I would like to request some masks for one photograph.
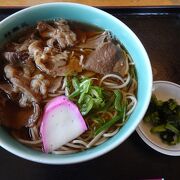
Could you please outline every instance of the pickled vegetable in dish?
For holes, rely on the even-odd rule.
[[[0,69],[2,69],[0,73],[0,124],[14,137],[20,142],[37,150],[43,151],[47,153],[64,154],[68,154],[86,150],[92,147],[100,145],[116,134],[127,121],[136,106],[137,102],[136,96],[137,90],[137,80],[135,66],[131,57],[127,51],[116,37],[109,31],[87,24],[61,19],[50,21],[40,21],[35,26],[24,29],[19,32],[6,43],[1,50]]]
[[[156,96],[154,94],[151,99],[150,105],[144,119],[144,121],[151,124],[152,126],[151,130],[150,131],[155,134],[159,135],[159,136],[163,142],[169,145],[175,145],[180,142],[180,104],[179,106],[175,99],[170,99],[166,101],[164,101],[158,100]]]

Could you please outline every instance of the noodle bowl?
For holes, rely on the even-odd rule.
[[[1,124],[16,140],[38,152],[44,151],[40,128],[43,120],[42,117],[46,104],[58,96],[65,96],[77,106],[82,115],[87,126],[87,130],[84,133],[51,152],[52,158],[56,154],[66,155],[67,154],[74,155],[88,151],[90,153],[86,160],[97,156],[106,152],[119,144],[133,131],[127,129],[131,123],[134,129],[138,122],[131,119],[131,113],[137,113],[136,110],[140,108],[137,101],[138,93],[147,91],[150,92],[150,86],[146,90],[140,86],[139,88],[139,81],[142,83],[141,75],[139,75],[139,65],[137,65],[137,59],[130,55],[128,47],[122,35],[122,42],[121,37],[115,33],[115,30],[98,24],[101,28],[87,23],[83,20],[80,22],[73,18],[69,18],[64,15],[59,17],[63,18],[50,21],[45,20],[54,18],[44,18],[45,21],[30,22],[34,25],[27,27],[23,32],[19,32],[10,38],[10,41],[6,42],[2,50],[1,59],[3,59],[1,76],[0,81],[1,97],[4,101],[1,119]],[[111,146],[102,150],[109,142],[113,142]],[[141,65],[146,68],[146,56],[144,56],[145,61]],[[101,152],[90,155],[96,151],[96,146]],[[144,110],[137,117],[139,118],[146,111]],[[51,8],[55,8],[57,4],[53,4]],[[150,97],[145,95],[139,99]],[[9,120],[14,116],[13,123]],[[146,108],[148,101],[142,107]],[[49,162],[44,159],[40,162]],[[122,133],[126,134],[119,138]],[[72,5],[67,3],[67,7]],[[82,9],[87,7],[82,5]],[[118,138],[122,139],[120,141],[116,140]],[[75,158],[76,160],[73,162],[80,162]],[[22,157],[31,158],[22,155]],[[90,11],[94,11],[93,7]],[[140,102],[144,103],[144,99]],[[32,160],[38,161],[36,158]],[[76,6],[81,8],[81,5]],[[139,40],[137,44],[139,47]],[[125,132],[126,128],[127,134]]]

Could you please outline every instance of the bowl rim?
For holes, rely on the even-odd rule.
[[[167,84],[180,88],[180,84],[178,84],[174,82],[163,80],[156,80],[158,81],[153,81],[153,86],[159,84]],[[153,90],[153,89],[152,88],[152,90]]]
[[[137,117],[135,118],[139,120],[132,123],[133,128],[126,130],[128,131],[121,139],[121,141],[115,140],[113,142],[110,147],[107,145],[105,149],[102,149],[85,153],[83,155],[75,157],[66,155],[66,158],[61,159],[61,158],[54,159],[48,157],[52,157],[51,155],[41,156],[42,153],[37,153],[37,156],[33,155],[30,155],[27,153],[29,148],[24,147],[20,147],[20,149],[15,148],[10,144],[0,139],[1,144],[0,145],[2,147],[8,151],[22,158],[36,162],[47,164],[72,164],[82,162],[96,158],[110,151],[115,148],[119,145],[132,134],[132,133],[136,128],[141,119],[144,115],[146,110],[148,107],[150,100],[151,96],[152,82],[152,71],[150,61],[146,51],[140,40],[130,28],[120,20],[108,13],[104,11],[97,8],[91,6],[78,3],[64,2],[56,2],[52,3],[44,3],[29,7],[19,11],[11,15],[0,22],[0,25],[7,22],[8,21],[13,17],[17,15],[23,14],[25,12],[48,6],[52,6],[57,5],[59,6],[64,5],[71,7],[71,6],[83,8],[88,9],[94,12],[100,13],[103,16],[109,17],[122,26],[126,29],[128,33],[132,36],[134,40],[140,48],[147,65],[149,83],[147,89],[148,93],[146,93],[147,95],[146,100],[144,103],[143,107],[143,111],[139,112]],[[75,153],[78,154],[83,153],[81,152],[79,153]]]

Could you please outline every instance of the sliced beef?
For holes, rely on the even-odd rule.
[[[19,52],[5,52],[4,55],[5,58],[9,63],[14,64],[18,64],[25,60],[29,57],[29,54],[25,51],[21,51]]]
[[[23,62],[20,66],[22,69],[23,73],[23,77],[28,78],[26,79],[30,79],[32,75],[36,70],[37,72],[37,67],[36,69],[35,64],[31,58],[26,59],[28,60],[23,61]]]
[[[35,41],[31,43],[28,47],[29,54],[33,57],[37,57],[36,56],[43,53],[43,41],[41,40],[35,40]]]
[[[71,55],[70,56],[68,51],[63,51],[58,53],[56,52],[50,53],[48,47],[42,47],[42,41],[34,41],[29,47],[29,52],[34,59],[36,65],[40,70],[53,77],[62,76],[71,75],[75,72],[80,72],[82,71],[82,67],[79,64],[79,59]]]
[[[23,101],[25,103],[24,104],[20,103],[22,102],[22,100],[19,101],[21,107],[24,107],[31,106],[31,103],[34,102],[38,102],[40,101],[40,97],[39,94],[34,93],[29,87],[26,81],[25,80],[21,80],[17,78],[11,78],[11,80],[10,80],[14,87],[15,85],[20,91],[21,92],[22,92],[24,96],[21,98],[25,97],[26,101],[27,102]]]
[[[32,91],[38,94],[41,94],[43,97],[44,98],[46,97],[48,90],[48,89],[50,85],[50,81],[47,79],[46,78],[43,74],[36,74],[36,75],[32,77],[32,79],[30,83],[30,86],[31,90],[34,90]]]
[[[30,87],[31,78],[31,72],[30,74],[31,69],[30,68],[29,70],[27,65],[25,71],[24,68],[10,64],[9,64],[5,66],[4,71],[6,76],[9,80],[11,83],[13,88],[11,88],[11,85],[2,84],[1,87],[2,90],[7,93],[12,93],[19,94],[20,98],[19,101],[19,105],[23,110],[18,113],[17,112],[18,118],[16,119],[23,119],[18,121],[19,124],[13,123],[10,117],[5,118],[4,125],[8,127],[15,128],[17,128],[25,125],[28,126],[33,126],[34,124],[40,116],[41,111],[40,108],[38,104],[42,98],[40,92],[38,92],[34,91],[34,89]],[[32,111],[34,112],[28,113],[29,118],[22,118],[24,117],[23,113],[27,114],[27,109],[28,107],[34,110]],[[44,91],[45,86],[43,83],[43,89],[41,86],[41,91]]]
[[[58,77],[56,78],[51,81],[51,85],[49,89],[48,90],[49,93],[56,93],[57,89],[58,91],[62,85],[63,78],[62,77]]]
[[[0,90],[4,91],[6,94],[11,95],[9,94],[13,93],[13,87],[9,84],[5,83],[1,83],[3,84],[0,84]]]
[[[89,38],[85,41],[80,43],[79,45],[78,43],[78,47],[82,48],[95,49],[100,45],[102,45],[102,42],[103,44],[105,40],[110,39],[110,37],[109,33],[105,31],[105,32],[98,34],[95,35]]]
[[[54,77],[58,76],[59,68],[66,65],[68,58],[68,52],[66,51],[64,51],[58,54],[50,54],[46,46],[45,49],[42,44],[42,41],[35,41],[30,45],[28,49],[31,56],[33,56],[36,66],[41,70],[47,74]]]
[[[115,45],[113,42],[109,41],[110,42],[105,42],[101,45],[97,47],[95,51],[94,51],[88,56],[84,65],[83,66],[84,69],[95,72],[101,74],[105,75],[111,73],[118,73],[123,76],[127,75],[125,74],[127,73],[123,70],[126,63],[126,59],[125,55],[123,51],[120,47]]]
[[[14,66],[10,64],[9,64],[5,66],[4,71],[6,76],[12,84],[13,87],[16,91],[17,93],[18,91],[25,95],[27,100],[25,104],[21,104],[20,102],[20,106],[25,107],[29,105],[32,101],[37,102],[39,101],[39,95],[34,93],[30,88],[29,86],[30,82],[30,77],[26,78],[28,77],[23,76],[24,74],[21,68],[19,67]],[[24,100],[23,102],[25,102]]]
[[[30,117],[29,115],[28,121],[26,125],[26,127],[33,127],[36,123],[37,121],[40,117],[41,113],[41,109],[39,105],[40,104],[38,104],[34,102],[32,103],[33,107],[33,113],[32,113]]]
[[[51,43],[48,43],[48,45],[53,46],[57,43],[58,44],[60,49],[65,49],[67,47],[73,46],[76,40],[76,34],[72,31],[71,30],[66,20],[58,20],[60,21],[56,21],[51,25],[45,22],[39,22],[37,26],[37,30],[38,30],[41,37],[49,40],[48,41],[52,40],[51,41]]]
[[[16,101],[18,98],[17,89],[15,88],[13,88],[13,86],[9,84],[5,83],[1,83],[3,84],[0,84],[0,90],[7,94],[10,99],[14,101]]]

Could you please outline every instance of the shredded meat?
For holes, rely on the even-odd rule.
[[[33,92],[32,91],[29,87],[25,81],[22,81],[16,78],[11,78],[11,83],[15,86],[21,91],[23,95],[22,98],[25,98],[25,100],[20,100],[19,102],[21,107],[26,107],[27,105],[31,106],[31,102],[39,102],[40,96],[39,98],[38,94],[36,94]],[[26,99],[26,103],[25,104],[21,104],[21,102],[25,102]]]
[[[64,20],[54,21],[54,27],[45,22],[39,22],[37,26],[37,28],[42,38],[47,38],[52,42],[47,44],[51,47],[54,46],[55,43],[58,43],[60,49],[65,49],[66,47],[73,46],[76,40],[76,34],[70,30],[70,28],[67,22],[67,21]]]
[[[13,86],[11,86],[11,85],[6,83],[2,83],[1,85],[0,83],[0,89],[6,93],[6,94],[11,95],[11,94],[13,91]]]
[[[79,72],[82,72],[82,66],[80,64],[80,59],[75,56],[72,56],[69,61],[67,65],[65,66],[60,67],[56,69],[55,70],[54,72],[55,76],[63,76],[72,75]]]
[[[39,96],[33,92],[32,91],[29,87],[29,83],[30,79],[29,78],[31,77],[22,76],[24,75],[23,71],[19,69],[20,68],[9,64],[5,66],[4,71],[6,75],[6,76],[12,84],[14,89],[15,89],[17,94],[18,90],[20,92],[24,95],[21,97],[27,99],[25,100],[20,100],[20,106],[24,107],[28,105],[32,102],[38,102],[39,100]],[[21,102],[26,102],[25,104],[21,104]]]
[[[36,40],[31,43],[28,48],[29,53],[34,60],[36,65],[40,70],[53,77],[62,76],[68,75],[70,73],[79,72],[83,71],[79,64],[79,62],[76,57],[71,58],[68,51],[64,50],[66,48],[74,45],[76,41],[76,34],[70,30],[70,28],[66,20],[61,20],[59,21],[52,22],[51,25],[45,22],[39,22],[37,26],[37,29],[41,37],[41,40]],[[58,48],[57,46],[58,43]]]
[[[58,77],[54,79],[51,83],[51,85],[49,89],[48,88],[48,93],[56,93],[57,90],[60,89],[60,88],[62,84],[63,78],[62,77]]]
[[[34,126],[34,125],[37,121],[41,114],[41,109],[39,105],[36,103],[34,102],[32,103],[33,107],[33,113],[28,119],[28,125],[27,123],[26,127],[30,127]]]
[[[25,38],[23,35],[23,37],[24,41],[18,42],[13,42],[6,44],[5,49],[7,49],[9,53],[10,52],[19,52],[17,53],[27,51],[28,46],[35,40],[30,38],[32,37],[27,37],[27,39],[24,39]]]
[[[51,55],[53,54],[49,53],[49,49],[47,47],[43,48],[42,45],[42,41],[34,41],[29,47],[29,52],[34,58],[35,63],[38,68],[48,74],[52,76],[58,76],[59,68],[66,65],[68,58],[68,52],[66,51],[60,52],[62,53]]]
[[[28,78],[26,79],[30,79],[32,75],[36,70],[37,72],[35,65],[32,60],[33,59],[28,58],[30,59],[28,59],[21,64],[20,66],[22,69],[23,73],[23,77]]]
[[[33,77],[32,78],[30,85],[30,86],[34,93],[35,92],[36,94],[40,94],[44,97],[46,97],[49,85],[50,85],[50,81],[46,79],[45,79],[44,75],[40,74],[38,74]]]
[[[35,57],[43,53],[43,41],[41,40],[36,40],[28,46],[29,54],[33,57]]]
[[[62,77],[58,77],[54,79],[50,78],[49,80],[45,75],[41,74],[35,74],[33,77],[31,71],[33,69],[28,69],[28,66],[25,66],[24,70],[22,67],[16,66],[10,64],[5,66],[4,71],[11,84],[0,84],[0,89],[1,89],[12,97],[14,100],[16,96],[20,97],[19,101],[19,105],[22,107],[32,106],[32,102],[34,102],[39,103],[41,99],[45,99],[46,98],[48,93],[54,93],[61,85]],[[16,95],[20,93],[20,96]]]
[[[19,52],[5,52],[4,55],[5,58],[9,63],[14,64],[18,64],[25,60],[29,57],[28,53],[25,51],[21,51]]]
[[[9,64],[5,66],[4,71],[6,75],[6,76],[12,84],[13,88],[10,89],[10,87],[4,85],[4,91],[9,91],[11,90],[12,92],[21,94],[21,96],[19,100],[19,105],[24,108],[28,106],[31,107],[33,107],[33,112],[30,116],[28,121],[28,123],[26,118],[27,127],[28,126],[32,126],[40,116],[40,108],[38,104],[39,103],[41,98],[38,93],[33,91],[29,86],[30,80],[30,76],[28,76],[26,75],[30,73],[30,69],[27,71],[28,68],[26,66],[26,70],[23,71],[22,68]],[[12,126],[15,128],[21,126],[21,125],[24,126],[25,125],[25,121],[23,118],[21,122],[19,125],[15,125],[14,123],[10,123],[10,121],[6,121],[7,124],[4,124],[9,127]],[[40,87],[42,93],[43,90],[43,89],[44,88]]]
[[[23,41],[22,43],[16,44],[16,50],[20,52],[27,51],[28,47],[34,40],[33,39],[32,40],[30,36],[29,38]]]
[[[1,84],[0,85],[0,90],[1,90],[8,95],[10,99],[16,101],[18,98],[18,93],[17,95],[18,90],[11,85],[12,84],[3,83]]]
[[[35,63],[38,68],[47,74],[54,77],[67,75],[72,74],[75,72],[81,72],[82,70],[81,66],[79,64],[79,59],[75,58],[77,57],[70,56],[69,58],[68,51],[63,51],[59,53],[49,53],[49,48],[45,47],[44,49],[42,46],[42,41],[34,41],[29,47],[29,52],[34,58]]]

